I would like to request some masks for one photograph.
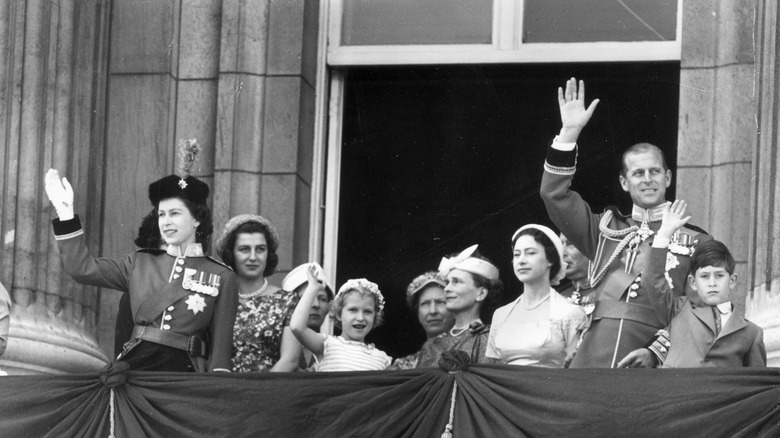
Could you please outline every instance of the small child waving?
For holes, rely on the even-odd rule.
[[[665,277],[665,267],[674,263],[673,235],[691,218],[685,215],[686,205],[684,201],[676,200],[663,214],[662,224],[653,242],[649,259],[642,274],[642,281],[651,284],[649,289],[658,295],[659,314],[672,318],[668,328],[670,348],[657,351],[651,347],[659,360],[663,360],[663,367],[766,367],[766,356],[762,329],[733,310],[731,293],[737,284],[737,276],[734,272],[735,262],[727,247],[719,241],[709,240],[696,245],[691,260],[688,280],[697,297],[693,300],[683,297],[674,298]],[[667,248],[672,250],[667,257]]]
[[[333,301],[332,310],[336,320],[336,326],[342,328],[342,334],[338,337],[320,334],[307,327],[308,315],[313,299],[324,286],[316,278],[316,268],[312,265],[307,268],[308,284],[291,318],[290,325],[292,332],[301,344],[315,354],[319,361],[318,371],[324,372],[337,371],[362,371],[383,370],[389,366],[391,359],[386,353],[364,342],[367,334],[374,328],[381,324],[384,305],[384,299],[376,284],[363,278],[349,280],[340,288]]]

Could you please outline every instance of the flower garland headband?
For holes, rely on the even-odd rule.
[[[362,292],[367,291],[374,295],[377,301],[378,315],[382,316],[385,303],[384,298],[376,283],[374,283],[364,278],[359,278],[357,279],[349,279],[342,285],[335,297],[333,301],[337,302],[348,292],[355,290]]]
[[[471,256],[479,246],[476,244],[467,248],[456,256],[448,258],[446,257],[442,258],[438,269],[441,275],[445,276],[454,269],[462,270],[470,273],[479,275],[491,281],[496,281],[499,277],[499,272],[497,267],[488,261]]]

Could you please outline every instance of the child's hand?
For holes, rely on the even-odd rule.
[[[670,207],[667,207],[664,212],[661,226],[658,232],[659,237],[671,239],[675,232],[685,225],[690,220],[691,216],[685,216],[687,208],[687,203],[682,200],[675,200]]]
[[[307,289],[314,288],[317,292],[324,288],[324,284],[320,282],[317,278],[317,266],[312,262],[307,268],[306,273],[307,271],[308,284]]]

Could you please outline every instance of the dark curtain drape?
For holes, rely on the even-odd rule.
[[[491,365],[476,365],[449,372],[442,369],[358,373],[202,374],[131,372],[109,368],[100,374],[64,376],[21,376],[0,378],[0,432],[1,436],[108,437],[112,427],[111,390],[114,397],[113,427],[117,437],[248,437],[252,436],[295,437],[440,437],[449,419],[453,384],[457,382],[453,421],[453,437],[562,437],[663,436],[780,437],[780,370],[776,369],[681,369],[561,370]]]

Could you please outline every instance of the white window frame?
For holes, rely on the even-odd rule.
[[[373,45],[345,46],[341,44],[343,0],[327,0],[322,3],[330,3],[328,23],[329,46],[327,52],[327,63],[331,66],[452,64],[537,63],[672,61],[681,59],[682,0],[677,3],[676,37],[674,41],[606,42],[560,43],[522,43],[524,0],[494,0],[492,44],[414,45]]]
[[[320,260],[328,278],[335,282],[338,250],[338,230],[342,132],[342,119],[344,95],[344,74],[347,67],[375,65],[487,64],[496,63],[541,63],[677,61],[681,59],[682,0],[678,1],[676,41],[557,43],[522,43],[523,0],[494,0],[493,44],[459,45],[396,45],[340,46],[343,5],[342,0],[322,0],[320,6],[318,66],[316,92],[314,153],[309,242],[309,260]]]

